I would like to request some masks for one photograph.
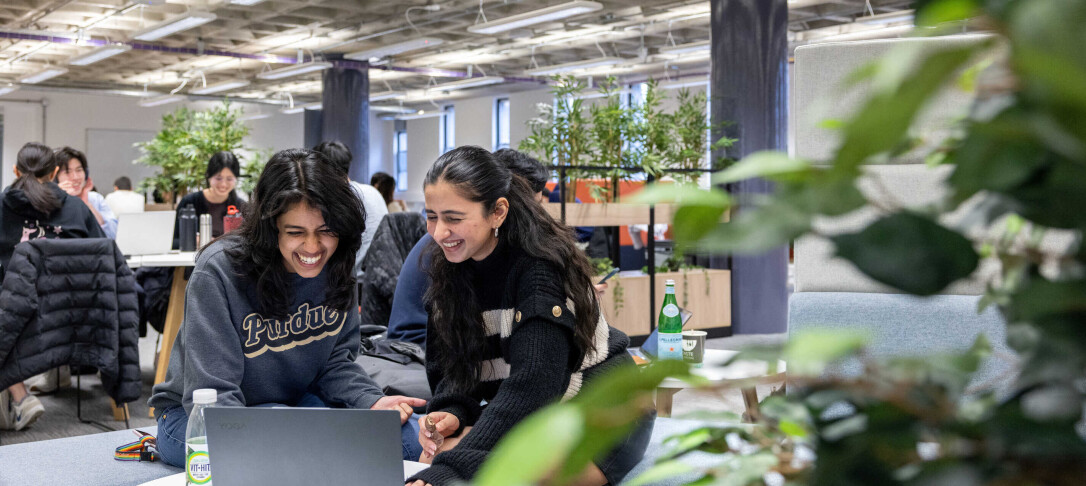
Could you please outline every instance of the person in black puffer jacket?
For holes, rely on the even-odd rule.
[[[52,182],[59,169],[53,151],[42,143],[29,142],[18,151],[15,170],[17,179],[0,197],[0,279],[5,272],[17,244],[40,238],[101,238],[105,236],[95,217],[82,201],[69,195]],[[38,398],[29,395],[23,383],[19,382],[0,392],[0,429],[11,429],[20,430],[31,424],[45,412]],[[12,303],[0,301],[0,307],[7,309]]]

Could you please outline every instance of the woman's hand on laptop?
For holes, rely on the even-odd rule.
[[[385,396],[378,400],[371,408],[374,410],[397,410],[400,414],[401,424],[406,423],[413,413],[413,407],[420,407],[426,405],[426,400],[416,398],[396,395],[398,396]]]

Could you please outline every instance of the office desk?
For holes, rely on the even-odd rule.
[[[195,266],[195,252],[180,252],[154,255],[132,256],[127,259],[129,267],[134,269],[142,266],[153,267],[175,267],[171,287],[171,292],[162,334],[162,338],[156,360],[154,385],[164,381],[172,348],[184,316],[185,293],[187,282],[185,275],[186,268]],[[153,418],[153,409],[149,413]]]

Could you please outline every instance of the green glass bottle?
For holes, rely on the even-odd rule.
[[[670,279],[665,282],[666,287],[664,300],[658,322],[658,342],[657,353],[659,359],[667,359],[682,360],[682,324],[679,309],[676,303],[675,290],[675,281]]]

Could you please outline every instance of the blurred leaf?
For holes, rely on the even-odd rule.
[[[1021,399],[1023,413],[1031,419],[1039,421],[1047,421],[1069,419],[1075,419],[1082,415],[1083,401],[1082,394],[1066,386],[1048,386],[1028,391]]]
[[[784,360],[788,363],[788,375],[801,376],[816,376],[822,373],[826,365],[841,358],[855,354],[864,346],[868,339],[868,334],[852,330],[812,330],[791,336],[784,350]]]
[[[846,125],[845,121],[838,119],[826,119],[821,121],[816,125],[820,128],[828,130],[839,130],[843,129]]]
[[[713,184],[725,184],[744,180],[756,177],[760,177],[772,180],[795,180],[802,179],[811,169],[810,163],[804,160],[792,158],[782,152],[768,151],[762,151],[753,153],[745,157],[737,163],[726,169],[713,175],[712,180]]]
[[[728,223],[719,224],[705,235],[696,245],[696,249],[707,252],[733,252],[739,254],[764,252],[772,248],[787,244],[810,229],[811,218],[810,214],[786,202],[778,201],[767,205],[739,211]]]
[[[639,486],[661,482],[664,482],[677,476],[690,473],[696,470],[694,467],[680,461],[675,460],[656,464],[649,469],[630,480],[622,482],[627,486]]]
[[[834,422],[822,428],[821,433],[822,439],[831,442],[837,441],[849,436],[861,433],[867,429],[868,417],[864,415],[854,415]]]
[[[943,23],[964,20],[975,17],[981,13],[981,2],[977,0],[919,0],[916,7],[916,26],[931,27]]]
[[[849,173],[853,172],[871,156],[892,149],[906,133],[916,115],[937,90],[965,63],[983,46],[968,46],[947,49],[928,55],[896,89],[880,93],[870,98],[844,130],[844,138],[835,159],[834,170]]]
[[[838,235],[831,238],[836,246],[837,255],[851,262],[861,271],[875,280],[895,288],[917,295],[931,295],[939,292],[952,282],[968,276],[976,269],[979,259],[969,240],[958,233],[942,227],[930,219],[911,212],[900,212],[880,219],[858,233]]]
[[[750,455],[732,457],[724,466],[716,468],[717,474],[716,481],[712,484],[723,486],[746,486],[752,483],[760,483],[764,475],[779,464],[779,459],[770,452],[759,452]]]
[[[547,407],[525,419],[510,431],[497,445],[474,479],[474,483],[481,486],[520,485],[535,484],[559,467],[584,433],[584,417],[579,409],[567,403],[562,403]]]
[[[719,223],[726,209],[722,206],[711,206],[684,204],[674,213],[672,233],[675,242],[680,245],[694,244]]]

